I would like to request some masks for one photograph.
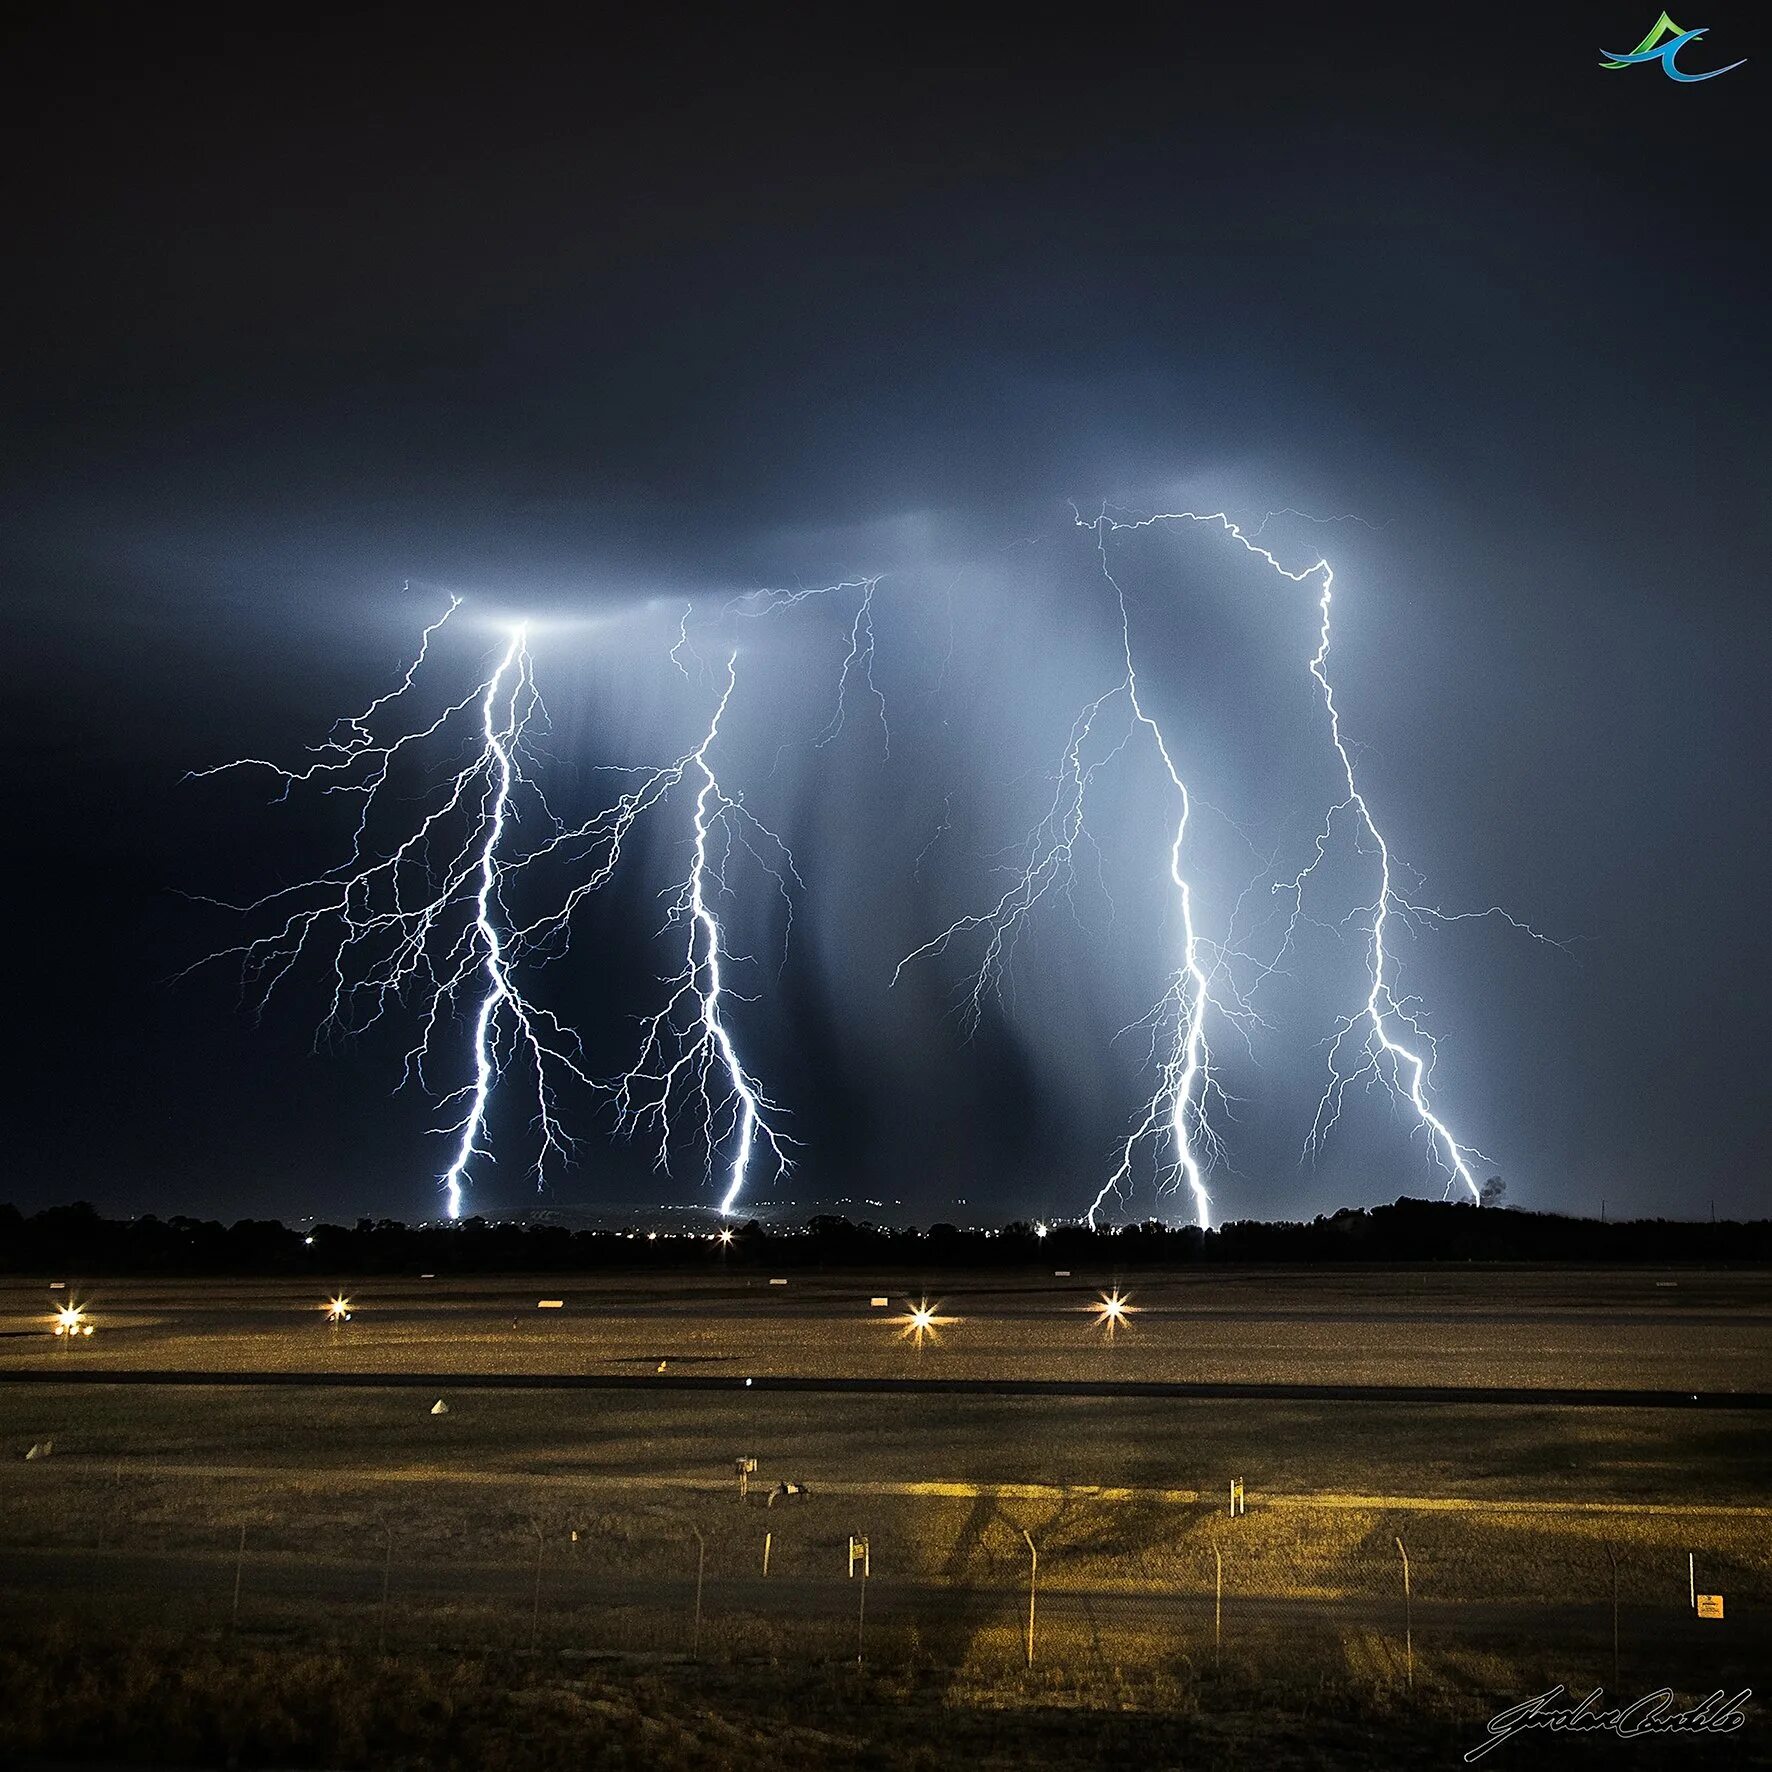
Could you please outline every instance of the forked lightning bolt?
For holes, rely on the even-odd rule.
[[[448,1216],[458,1217],[473,1161],[492,1158],[483,1138],[489,1103],[497,1083],[515,1063],[525,1066],[533,1094],[537,1177],[572,1148],[556,1109],[556,1079],[563,1073],[589,1085],[574,1034],[519,989],[514,968],[529,942],[511,923],[504,895],[513,864],[506,845],[527,801],[532,817],[555,824],[525,765],[524,737],[543,713],[523,626],[512,627],[494,671],[471,694],[380,737],[382,727],[409,704],[434,637],[460,604],[453,598],[445,614],[424,630],[421,646],[398,685],[337,725],[300,768],[251,757],[192,773],[200,778],[240,769],[264,770],[279,784],[279,802],[303,787],[360,801],[347,858],[315,877],[230,909],[275,926],[213,956],[238,961],[244,992],[258,1013],[304,959],[319,963],[333,980],[321,1034],[348,1036],[375,1024],[396,1003],[414,1007],[421,1032],[402,1063],[402,1082],[414,1081],[459,1116],[436,1130],[454,1139],[454,1156],[440,1179]],[[467,1014],[472,1026],[469,1075],[454,1089],[430,1089],[446,1026]]]
[[[727,890],[726,870],[734,843],[746,849],[773,878],[791,907],[788,884],[799,880],[786,845],[745,808],[742,797],[723,791],[710,757],[736,686],[736,651],[728,656],[722,693],[700,744],[672,768],[675,781],[692,772],[695,783],[690,868],[671,896],[667,921],[684,932],[684,959],[679,973],[665,981],[670,995],[662,1008],[644,1022],[639,1057],[614,1086],[620,1127],[630,1133],[644,1125],[657,1131],[657,1166],[666,1170],[681,1123],[687,1119],[705,1153],[710,1175],[727,1151],[720,1213],[731,1213],[749,1183],[753,1159],[764,1149],[776,1179],[790,1170],[789,1140],[779,1126],[782,1113],[741,1061],[729,1021],[731,1002],[742,1001],[727,980],[732,961],[718,908]]]
[[[1097,773],[1117,758],[1140,730],[1147,733],[1176,800],[1175,824],[1168,848],[1168,871],[1181,931],[1181,952],[1166,993],[1147,1019],[1156,1045],[1167,1030],[1167,1050],[1157,1062],[1158,1084],[1122,1144],[1119,1161],[1088,1210],[1089,1221],[1127,1180],[1141,1146],[1153,1138],[1166,1141],[1168,1155],[1158,1156],[1158,1189],[1185,1183],[1197,1222],[1209,1225],[1211,1208],[1206,1175],[1223,1148],[1206,1112],[1211,1101],[1224,1098],[1213,1072],[1207,1025],[1209,1013],[1218,1008],[1235,1020],[1248,1012],[1235,997],[1227,1009],[1214,992],[1215,977],[1224,978],[1220,951],[1204,940],[1196,926],[1193,891],[1182,864],[1193,803],[1166,736],[1142,699],[1125,596],[1114,583],[1119,608],[1124,676],[1083,710],[1071,725],[1051,806],[1026,843],[1023,867],[1006,892],[986,911],[964,915],[900,960],[893,974],[894,985],[912,961],[944,952],[958,938],[983,931],[987,939],[962,1012],[969,1033],[977,1029],[988,993],[1002,990],[1011,952],[1031,913],[1046,897],[1070,897],[1079,851],[1094,849],[1085,816],[1088,791]],[[1098,739],[1097,726],[1115,708],[1125,713],[1125,729]]]
[[[1359,1080],[1379,1081],[1410,1108],[1446,1173],[1446,1193],[1461,1184],[1475,1201],[1482,1198],[1471,1165],[1485,1160],[1475,1148],[1459,1140],[1432,1104],[1430,1092],[1435,1056],[1435,1042],[1411,1005],[1415,999],[1397,994],[1394,957],[1387,938],[1392,920],[1417,916],[1444,923],[1494,915],[1537,940],[1547,939],[1499,908],[1452,914],[1407,898],[1397,889],[1393,854],[1360,787],[1328,670],[1335,572],[1324,557],[1302,568],[1289,568],[1224,513],[1182,511],[1121,521],[1105,515],[1078,524],[1095,531],[1105,570],[1109,535],[1183,523],[1217,526],[1278,575],[1295,584],[1316,583],[1319,616],[1316,646],[1307,666],[1320,694],[1345,795],[1326,814],[1308,862],[1292,879],[1275,884],[1274,891],[1289,898],[1292,907],[1282,951],[1290,945],[1301,917],[1305,888],[1326,856],[1338,821],[1351,816],[1377,856],[1378,874],[1372,904],[1356,907],[1349,916],[1365,918],[1367,991],[1360,1009],[1337,1022],[1328,1050],[1328,1077],[1306,1148],[1316,1151],[1337,1124],[1348,1088]]]

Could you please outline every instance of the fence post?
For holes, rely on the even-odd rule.
[[[762,1566],[762,1576],[767,1577],[769,1570],[770,1557],[772,1544],[772,1531],[766,1531],[763,1549]]]
[[[244,1522],[240,1525],[232,1596],[231,1629],[237,1630],[238,1626],[247,1528]]]
[[[1611,1572],[1613,1690],[1616,1694],[1621,1689],[1619,1639],[1619,1575],[1616,1551],[1609,1542],[1604,1547],[1609,1560]]]
[[[692,1638],[692,1659],[699,1659],[699,1646],[702,1624],[702,1603],[705,1566],[705,1538],[699,1527],[692,1524],[690,1528],[697,1544],[698,1554],[695,1593],[694,1620]]]
[[[1026,1636],[1026,1664],[1029,1669],[1033,1667],[1035,1659],[1035,1617],[1037,1582],[1037,1549],[1027,1530],[1023,1527],[1022,1534],[1030,1553],[1029,1597]]]
[[[1214,1651],[1215,1667],[1220,1654],[1222,1635],[1222,1554],[1216,1543],[1213,1548],[1215,1563]]]
[[[1402,1537],[1398,1535],[1394,1540],[1402,1561],[1405,1614],[1406,1679],[1408,1691],[1413,1692],[1412,1608],[1410,1569],[1408,1554]]]

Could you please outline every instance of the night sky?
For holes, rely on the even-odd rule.
[[[1766,669],[1765,93],[1772,43],[1742,4],[1705,7],[1689,65],[1748,64],[1693,86],[1596,61],[1641,39],[1655,9],[1612,1],[1562,9],[1186,9],[1163,24],[1097,11],[974,32],[900,12],[607,24],[582,10],[271,15],[66,8],[11,42],[3,552],[13,828],[8,1158],[0,1198],[223,1216],[429,1216],[445,1155],[424,1100],[395,1095],[404,1026],[315,1052],[320,980],[297,978],[255,1026],[225,968],[173,976],[239,933],[230,915],[181,895],[252,896],[337,859],[340,808],[184,773],[242,753],[290,758],[387,685],[451,593],[466,600],[434,662],[439,696],[471,689],[510,615],[533,617],[553,791],[568,809],[602,795],[598,767],[667,760],[699,736],[710,700],[665,657],[687,603],[714,651],[729,598],[877,573],[875,678],[887,715],[852,681],[843,730],[824,745],[855,601],[817,598],[746,631],[723,778],[792,843],[805,883],[784,961],[779,899],[750,875],[731,910],[756,1000],[734,1011],[747,1060],[791,1114],[802,1165],[775,1199],[922,1220],[1078,1212],[1143,1098],[1137,1039],[1113,1039],[1162,992],[1174,949],[1163,879],[1172,820],[1145,753],[1110,773],[1073,903],[1043,909],[970,1045],[951,1013],[975,945],[886,986],[903,952],[1003,892],[1002,864],[1044,809],[1071,719],[1117,672],[1113,599],[1071,507],[1358,514],[1360,524],[1275,519],[1264,536],[1292,564],[1336,564],[1338,693],[1380,823],[1449,909],[1501,904],[1566,945],[1547,948],[1492,922],[1425,932],[1399,952],[1441,1045],[1435,1102],[1522,1205],[1587,1213],[1749,1214],[1767,1209]],[[1310,606],[1204,531],[1137,540],[1122,557],[1142,676],[1197,789],[1201,915],[1220,919],[1261,866],[1302,865],[1329,783],[1308,677]],[[1314,1165],[1299,1160],[1354,952],[1317,930],[1248,1052],[1228,1035],[1220,1216],[1295,1216],[1441,1189],[1420,1142],[1377,1096],[1357,1105]],[[672,801],[537,991],[582,1031],[598,1072],[618,1068],[656,994],[659,889],[683,863],[686,807]],[[564,1098],[580,1161],[551,1178],[549,1204],[710,1199],[696,1162],[661,1180],[590,1098]],[[535,1205],[523,1109],[512,1097],[473,1201],[488,1213]]]

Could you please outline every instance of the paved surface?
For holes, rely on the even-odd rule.
[[[1433,1405],[1458,1404],[1713,1410],[1772,1408],[1772,1392],[1456,1385],[1311,1384],[1175,1381],[904,1377],[679,1375],[586,1373],[245,1370],[82,1368],[70,1363],[37,1369],[0,1369],[0,1384],[217,1387],[304,1387],[345,1389],[642,1391],[664,1393],[756,1391],[805,1394],[948,1395],[1019,1397],[1159,1398],[1291,1402],[1362,1402]]]
[[[0,1283],[0,1371],[381,1375],[600,1378],[690,1376],[711,1381],[859,1380],[1178,1385],[1292,1387],[1291,1396],[1346,1394],[1341,1387],[1375,1387],[1449,1397],[1472,1389],[1509,1395],[1592,1391],[1761,1395],[1772,1391],[1772,1272],[1510,1268],[1099,1271],[1041,1274],[721,1272],[711,1251],[705,1272],[455,1280],[325,1275],[304,1280],[84,1282],[76,1273]],[[97,1333],[69,1347],[48,1334],[50,1307],[71,1294],[89,1303]],[[1130,1296],[1134,1314],[1111,1343],[1099,1329],[1093,1305],[1114,1286]],[[902,1334],[909,1301],[939,1303],[940,1328],[920,1347]],[[355,1301],[353,1322],[327,1329],[319,1306],[338,1287]],[[561,1299],[560,1310],[538,1310],[540,1298]]]

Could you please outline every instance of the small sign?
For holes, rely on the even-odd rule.
[[[563,1300],[559,1299],[538,1299],[538,1309],[555,1310],[563,1308]]]
[[[1071,1277],[1071,1270],[1054,1270],[1054,1277],[1068,1278]]]
[[[871,1308],[883,1308],[888,1307],[890,1301],[887,1296],[871,1296],[869,1302]]]
[[[48,1284],[50,1290],[66,1290],[66,1282],[52,1282]]]
[[[768,1282],[770,1286],[781,1286],[785,1287],[788,1283],[787,1278],[771,1278]]]
[[[1704,1619],[1721,1620],[1725,1617],[1724,1604],[1724,1596],[1717,1594],[1699,1594],[1696,1598],[1696,1606],[1697,1616]]]

